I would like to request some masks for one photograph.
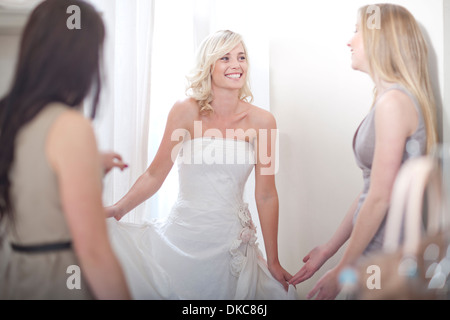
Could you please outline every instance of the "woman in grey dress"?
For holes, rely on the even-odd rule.
[[[417,23],[412,15],[403,7],[390,4],[378,4],[375,11],[378,16],[374,17],[370,6],[362,7],[359,11],[355,34],[348,44],[352,53],[352,68],[370,75],[375,84],[374,97],[372,108],[355,133],[353,144],[356,161],[363,173],[364,187],[351,206],[342,223],[328,242],[313,249],[303,260],[305,264],[289,283],[297,284],[309,278],[349,240],[342,257],[336,266],[323,275],[309,293],[307,298],[334,299],[339,292],[338,279],[339,273],[346,267],[354,263],[361,255],[365,255],[380,249],[384,231],[384,223],[389,207],[393,185],[400,167],[408,158],[425,154],[430,151],[437,140],[435,109],[435,104],[429,77],[427,47]],[[379,25],[368,19],[378,19]]]

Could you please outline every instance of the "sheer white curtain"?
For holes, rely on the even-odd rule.
[[[125,194],[148,165],[150,96],[151,80],[154,1],[149,0],[91,0],[103,16],[107,32],[104,51],[104,84],[98,120],[94,122],[99,144],[100,150],[113,150],[121,154],[130,167],[123,172],[114,169],[104,180],[104,201],[106,205],[112,204]],[[140,222],[146,211],[146,203],[135,210],[126,217],[127,221]]]
[[[104,196],[105,204],[111,204],[120,199],[149,165],[156,152],[162,137],[168,113],[173,104],[179,99],[185,97],[185,76],[193,66],[195,51],[202,40],[212,32],[221,29],[229,29],[242,34],[249,50],[251,66],[251,84],[255,99],[254,104],[269,110],[270,99],[269,88],[269,49],[267,0],[226,1],[214,0],[90,0],[102,13],[106,23],[108,35],[105,49],[106,85],[102,98],[100,119],[95,122],[100,148],[104,150],[110,149],[121,153],[131,167],[124,172],[115,171],[104,179]],[[137,222],[165,216],[169,211],[177,196],[178,186],[176,164],[157,194],[140,206],[128,216],[129,221]],[[253,198],[254,177],[249,178],[247,199],[255,216],[256,210]]]

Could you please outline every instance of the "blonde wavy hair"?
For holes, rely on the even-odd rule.
[[[187,76],[188,83],[186,91],[187,95],[197,100],[200,106],[200,112],[204,113],[214,111],[211,104],[214,98],[211,85],[211,77],[216,61],[234,49],[237,45],[242,44],[246,55],[247,64],[249,65],[249,61],[247,53],[247,49],[241,36],[238,34],[229,30],[222,30],[216,32],[205,39],[201,44],[198,51],[196,65],[191,74]],[[250,89],[248,71],[245,84],[240,90],[239,95],[239,99],[251,102],[253,101],[253,96]]]
[[[415,19],[409,11],[402,6],[390,4],[377,4],[372,6],[379,8],[379,27],[370,26],[366,22],[370,11],[369,5],[359,8],[359,16],[364,44],[364,48],[369,62],[370,74],[373,79],[378,79],[393,83],[399,83],[412,93],[419,103],[425,123],[427,136],[427,154],[431,151],[438,139],[435,100],[430,79],[428,65],[428,49],[422,33]],[[376,87],[374,93],[376,97]]]

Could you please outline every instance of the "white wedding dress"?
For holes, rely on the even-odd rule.
[[[253,147],[250,143],[240,140],[209,138],[204,137],[185,141],[177,159],[179,172],[179,196],[168,217],[161,221],[157,220],[144,224],[135,224],[119,222],[112,218],[108,219],[108,228],[113,247],[123,267],[133,297],[138,299],[297,299],[297,294],[293,286],[286,292],[281,284],[272,277],[258,247],[255,228],[247,204],[242,201],[245,184],[254,166],[255,155]]]

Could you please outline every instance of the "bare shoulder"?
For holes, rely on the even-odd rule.
[[[191,123],[198,118],[199,114],[199,106],[196,100],[192,98],[187,98],[176,101],[172,107],[169,113],[168,122],[175,124],[178,126],[184,127]]]
[[[375,114],[375,120],[378,125],[390,127],[394,125],[399,129],[404,129],[409,135],[417,128],[418,122],[418,114],[414,102],[409,95],[400,90],[390,90],[380,97],[379,101],[377,103]]]
[[[274,129],[277,127],[276,122],[276,120],[272,113],[266,110],[256,106],[249,104],[248,105],[248,115],[253,127],[256,129]]]
[[[56,163],[63,158],[72,157],[85,156],[83,157],[95,156],[97,152],[97,148],[95,134],[90,120],[84,117],[78,110],[69,109],[60,114],[49,129],[46,145],[46,151],[47,157],[54,169],[56,167]]]
[[[197,116],[199,112],[199,107],[198,103],[195,99],[191,98],[184,98],[186,99],[181,99],[177,101],[176,101],[171,110],[171,114],[172,113],[176,115],[180,114],[184,116]]]
[[[58,135],[66,135],[70,136],[74,135],[81,136],[79,135],[89,134],[93,133],[92,125],[90,120],[84,117],[79,111],[72,109],[68,109],[61,114],[55,121],[51,128],[50,133]]]
[[[415,113],[415,109],[414,102],[409,95],[402,91],[394,89],[389,91],[382,95],[377,103],[377,110],[375,111],[388,112]]]

